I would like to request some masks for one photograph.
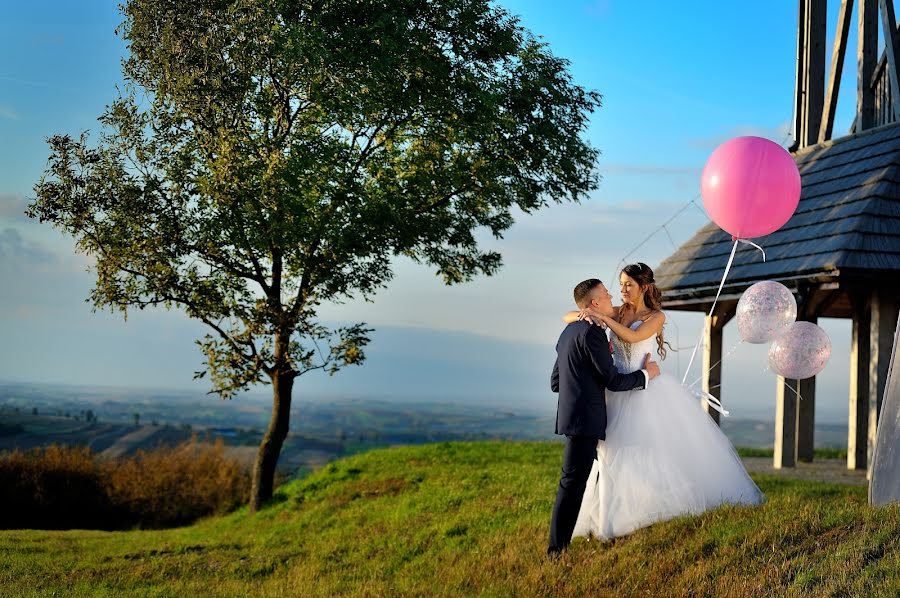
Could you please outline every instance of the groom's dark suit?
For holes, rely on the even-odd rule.
[[[586,484],[596,453],[598,440],[605,439],[607,418],[606,413],[605,390],[622,391],[644,388],[648,380],[646,371],[642,370],[626,374],[619,373],[613,365],[608,339],[602,329],[583,320],[569,324],[562,333],[557,344],[557,358],[551,377],[551,390],[559,393],[556,433],[567,436],[562,472],[552,518],[548,552],[558,552],[567,546],[571,540]]]

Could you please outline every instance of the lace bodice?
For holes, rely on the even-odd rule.
[[[607,334],[612,343],[613,351],[612,355],[614,364],[618,371],[622,373],[629,373],[642,369],[644,357],[647,353],[656,354],[657,344],[655,335],[636,343],[628,343],[622,340],[608,328]],[[630,329],[634,330],[642,324],[642,320],[637,320],[630,325]]]

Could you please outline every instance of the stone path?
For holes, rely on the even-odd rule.
[[[773,461],[772,457],[744,457],[742,461],[749,472],[762,473],[822,482],[837,483],[859,486],[867,486],[866,471],[856,470],[847,470],[845,459],[822,459],[809,463],[800,462],[793,468],[774,469],[772,465]]]

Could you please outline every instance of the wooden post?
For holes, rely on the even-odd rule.
[[[887,60],[888,78],[891,91],[891,98],[900,98],[900,88],[898,84],[897,57],[900,52],[900,40],[898,40],[897,26],[893,4],[893,0],[879,0],[883,33],[885,44],[885,53]],[[900,119],[900,102],[895,100],[891,102],[893,106],[892,116],[894,121]]]
[[[724,327],[721,323],[722,318],[715,315],[711,316],[707,315],[705,321],[703,360],[702,390],[721,400],[721,386],[722,332]],[[720,424],[720,413],[708,404],[704,403],[707,412],[716,424]]]
[[[826,97],[824,103],[824,111],[818,137],[818,144],[828,140],[832,137],[834,119],[845,57],[854,0],[841,0],[833,49]]]
[[[796,88],[798,112],[795,117],[795,142],[792,150],[800,149],[817,143],[822,120],[824,101],[825,67],[826,13],[827,2],[823,0],[800,0],[798,28],[798,66]]]
[[[777,381],[775,433],[774,460],[773,467],[777,469],[795,466],[797,449],[797,435],[798,409],[796,393],[792,388],[787,386],[788,382],[785,378],[778,376]],[[796,381],[790,381],[791,385],[795,387]]]
[[[793,153],[802,147],[802,123],[804,88],[804,74],[806,66],[805,55],[806,31],[806,0],[798,0],[798,22],[795,83],[795,104],[793,112],[794,116],[792,125],[794,142],[788,150]]]
[[[792,381],[799,392],[798,416],[797,457],[798,461],[812,462],[814,455],[815,404],[816,394],[816,378],[812,377],[801,381]],[[805,321],[817,323],[817,317],[804,317]]]
[[[869,298],[864,294],[856,293],[850,295],[853,312],[850,363],[850,368],[847,469],[862,470],[867,469],[869,413],[869,388],[870,338],[871,316],[869,309]]]
[[[870,346],[871,355],[869,363],[869,390],[868,411],[867,464],[871,466],[871,459],[876,439],[877,425],[888,371],[895,328],[898,318],[898,298],[895,292],[883,288],[874,290],[871,301]]]
[[[873,128],[875,121],[875,92],[871,82],[876,68],[878,34],[877,27],[878,21],[877,8],[877,0],[859,0],[858,21],[858,77],[857,100],[857,126],[855,132],[858,133]]]

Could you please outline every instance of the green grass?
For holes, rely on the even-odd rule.
[[[847,459],[847,450],[844,448],[829,448],[818,448],[814,449],[814,460],[829,459]],[[737,447],[736,452],[742,457],[766,457],[771,458],[774,454],[774,449],[770,448],[742,447]]]
[[[521,595],[803,595],[893,596],[900,591],[900,505],[876,510],[866,505],[866,489],[754,475],[769,501],[762,507],[724,507],[702,515],[661,523],[610,543],[577,540],[562,560],[546,561],[543,555],[562,451],[558,443],[483,442],[438,444],[371,451],[332,464],[279,490],[272,505],[254,516],[242,511],[174,530],[117,532],[0,531],[0,596],[144,596]]]

